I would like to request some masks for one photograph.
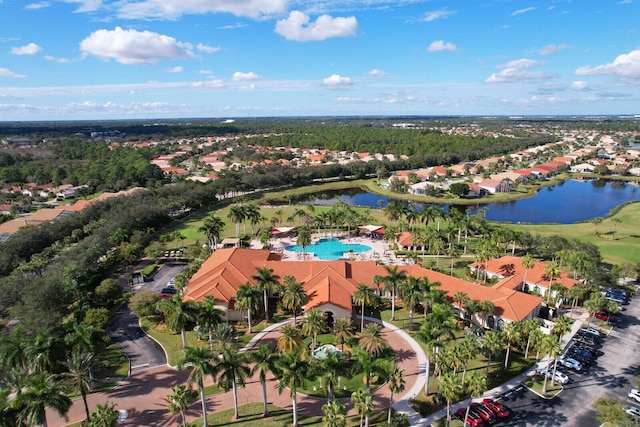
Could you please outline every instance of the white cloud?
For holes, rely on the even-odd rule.
[[[428,46],[427,51],[431,53],[431,52],[446,51],[456,51],[457,48],[455,44],[450,42],[444,42],[443,40],[439,40],[433,42]]]
[[[93,55],[105,59],[113,59],[122,64],[152,64],[161,59],[172,59],[193,56],[192,44],[179,42],[172,37],[148,31],[127,30],[117,27],[113,30],[97,30],[81,41],[80,48],[83,53]]]
[[[352,84],[352,82],[351,78],[347,77],[343,77],[337,74],[334,74],[324,79],[323,80],[323,84],[326,86],[332,87],[347,86]]]
[[[531,80],[547,79],[552,76],[541,71],[531,71],[529,69],[538,64],[538,61],[524,58],[516,60],[498,66],[502,71],[493,74],[486,79],[485,82],[490,83],[507,83]]]
[[[202,44],[203,43],[199,43],[196,47],[198,50],[207,53],[214,53],[220,50],[222,48],[218,47],[214,47]]]
[[[185,14],[229,13],[233,15],[257,19],[284,13],[287,9],[287,0],[167,0],[144,0],[140,1],[124,0],[118,10],[118,16],[127,19],[176,19]]]
[[[588,86],[587,82],[583,81],[574,81],[573,83],[572,81],[571,87],[572,89],[581,91],[588,90]]]
[[[36,10],[49,7],[50,5],[50,3],[46,1],[42,1],[44,2],[26,4],[25,9],[32,10]]]
[[[521,9],[515,11],[510,14],[510,16],[515,16],[526,13],[532,11],[536,9],[535,7],[529,7]]]
[[[355,36],[358,25],[356,18],[353,16],[345,18],[341,17],[334,18],[328,15],[320,15],[315,22],[310,22],[310,17],[299,11],[291,11],[288,18],[277,21],[275,29],[276,33],[284,37],[288,40],[301,41],[301,42],[323,40],[330,38],[337,37]]]
[[[201,69],[200,71],[199,69],[199,74],[207,75],[212,73],[212,71],[211,70]]]
[[[367,76],[378,77],[382,77],[386,75],[386,73],[382,70],[376,69],[372,69],[366,73]]]
[[[560,44],[556,45],[554,44],[550,44],[541,48],[538,52],[538,54],[542,56],[552,54],[559,51],[566,49],[567,49],[571,46],[564,44]]]
[[[41,47],[34,43],[29,43],[29,44],[19,47],[14,47],[11,49],[11,53],[15,55],[33,55],[41,51],[42,49]]]
[[[424,21],[429,22],[436,21],[442,18],[446,18],[452,15],[457,13],[456,11],[442,10],[436,10],[434,11],[426,12],[424,17]]]
[[[18,74],[11,71],[5,68],[0,68],[0,77],[19,78],[23,78],[27,76],[19,74]]]
[[[177,66],[175,67],[174,67],[167,69],[167,72],[172,73],[181,73],[183,71],[183,67],[181,66]]]
[[[74,11],[77,13],[92,12],[96,11],[102,7],[102,0],[63,0],[67,3],[72,3],[79,4],[78,8]]]
[[[240,81],[250,81],[258,79],[259,77],[258,75],[252,72],[245,73],[241,72],[234,72],[232,76],[232,80],[237,82]]]
[[[50,55],[46,55],[44,58],[49,61],[52,61],[62,63],[68,63],[71,61],[67,58],[61,57],[55,57]]]
[[[580,67],[574,71],[574,75],[615,75],[623,78],[636,79],[640,79],[640,49],[623,54],[617,56],[612,63],[600,65],[594,67],[590,66],[586,66]]]

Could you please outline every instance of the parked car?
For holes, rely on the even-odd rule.
[[[611,315],[605,311],[600,311],[595,314],[595,316],[596,318],[603,321],[607,322],[611,322],[615,320],[615,317]]]
[[[582,363],[581,363],[575,359],[568,356],[558,356],[558,362],[565,367],[578,371],[582,371],[583,367]]]
[[[638,402],[640,402],[640,391],[637,389],[633,389],[628,393],[628,397],[637,401]]]
[[[601,335],[600,331],[596,328],[590,327],[584,327],[586,328],[581,328],[579,331],[579,333],[587,333],[593,335],[594,335],[599,338]]]
[[[491,410],[481,403],[473,402],[471,405],[471,409],[475,412],[485,421],[490,424],[494,424],[497,420],[497,416]]]
[[[549,379],[553,379],[554,383],[555,382],[563,385],[569,383],[570,379],[567,375],[560,371],[556,369],[555,372],[552,368],[548,373],[546,368],[543,369],[539,371],[540,376],[546,374]]]
[[[630,407],[625,408],[625,412],[635,418],[640,418],[640,409],[637,409],[639,408],[632,406],[628,406]]]
[[[484,398],[482,403],[495,413],[498,417],[503,418],[507,418],[510,414],[511,411],[502,403],[495,400],[488,398]]]
[[[485,426],[485,423],[481,417],[477,414],[470,410],[468,416],[466,414],[468,408],[461,408],[456,411],[454,415],[463,422],[464,422],[466,416],[466,423],[474,427],[481,427]]]
[[[171,288],[175,287],[175,283],[174,278],[171,278],[168,283],[167,286],[168,287],[173,287]]]
[[[172,298],[176,293],[176,289],[172,287],[166,287],[161,290],[160,295],[161,298]]]

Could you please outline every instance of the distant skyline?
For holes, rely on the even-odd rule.
[[[561,0],[526,1],[516,0],[394,0],[0,0],[0,121],[139,119],[144,118],[238,118],[276,116],[426,115],[640,115],[640,0],[583,1]]]

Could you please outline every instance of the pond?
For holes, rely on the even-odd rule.
[[[534,197],[502,203],[494,203],[485,205],[471,204],[466,206],[471,214],[475,214],[479,208],[488,207],[486,215],[487,220],[517,223],[561,223],[565,224],[579,222],[606,215],[612,209],[627,201],[640,200],[640,190],[636,184],[619,181],[591,180],[587,181],[569,180],[553,186],[542,188]],[[319,205],[331,205],[340,199],[350,205],[377,208],[386,206],[389,198],[360,190],[356,189],[337,193],[327,193],[298,200]],[[422,204],[416,203],[419,209]],[[458,205],[456,208],[465,208]]]

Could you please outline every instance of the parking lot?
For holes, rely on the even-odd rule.
[[[593,408],[593,404],[598,397],[609,397],[620,401],[623,406],[635,406],[640,407],[640,403],[628,398],[627,394],[632,388],[636,388],[636,378],[640,373],[640,366],[638,354],[640,347],[640,306],[636,300],[632,299],[630,304],[625,306],[625,311],[621,312],[610,335],[603,340],[600,355],[595,361],[580,372],[574,371],[559,365],[559,369],[571,378],[559,395],[551,399],[543,399],[522,386],[500,396],[500,400],[512,410],[512,416],[506,420],[499,421],[496,425],[513,426],[558,426],[595,427],[601,425],[596,419],[596,412]]]

